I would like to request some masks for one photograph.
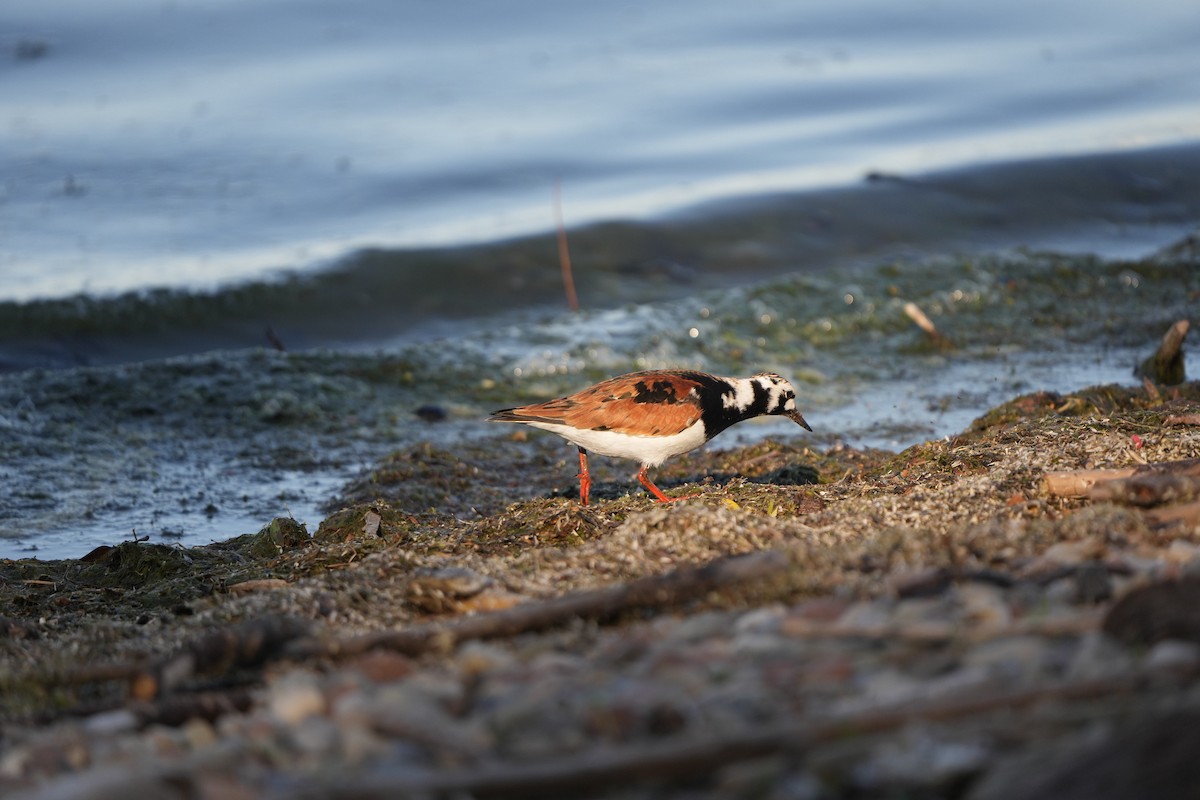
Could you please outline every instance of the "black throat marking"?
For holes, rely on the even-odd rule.
[[[758,381],[752,381],[753,397],[751,404],[747,407],[740,407],[732,402],[737,394],[737,386],[727,380],[702,373],[682,373],[685,378],[696,382],[700,402],[701,414],[707,440],[711,439],[729,427],[741,421],[766,414],[770,412],[771,395],[767,388]]]

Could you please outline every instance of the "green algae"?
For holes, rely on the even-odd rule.
[[[1110,384],[1085,388],[1067,395],[1051,392],[1036,392],[1020,396],[995,407],[975,420],[959,439],[977,437],[1024,420],[1064,417],[1088,417],[1099,418],[1116,413],[1125,414],[1130,422],[1140,422],[1147,425],[1159,425],[1164,416],[1177,410],[1179,406],[1200,401],[1200,384],[1191,382],[1161,390],[1153,386],[1125,386]]]

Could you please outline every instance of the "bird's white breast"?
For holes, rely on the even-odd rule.
[[[681,432],[667,436],[637,436],[611,431],[583,430],[564,425],[544,422],[528,422],[529,425],[552,432],[592,453],[636,460],[648,467],[656,467],[667,459],[694,449],[705,443],[706,437],[703,422],[699,420]]]

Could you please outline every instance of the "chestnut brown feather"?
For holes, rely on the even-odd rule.
[[[655,435],[675,433],[685,429],[700,419],[702,411],[697,393],[698,383],[680,375],[657,372],[631,374],[608,380],[564,398],[505,410],[502,421],[544,422],[570,425],[580,429],[605,430],[632,435]]]

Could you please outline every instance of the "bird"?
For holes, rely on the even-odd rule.
[[[588,452],[640,462],[637,480],[660,502],[672,502],[650,479],[647,471],[662,464],[667,459],[695,449],[738,422],[763,415],[781,415],[812,431],[796,405],[796,390],[790,382],[774,372],[760,372],[748,378],[721,377],[694,370],[648,370],[613,377],[570,395],[544,402],[494,411],[488,421],[521,423],[555,433],[578,447],[581,505],[588,506],[591,481],[587,461]]]

